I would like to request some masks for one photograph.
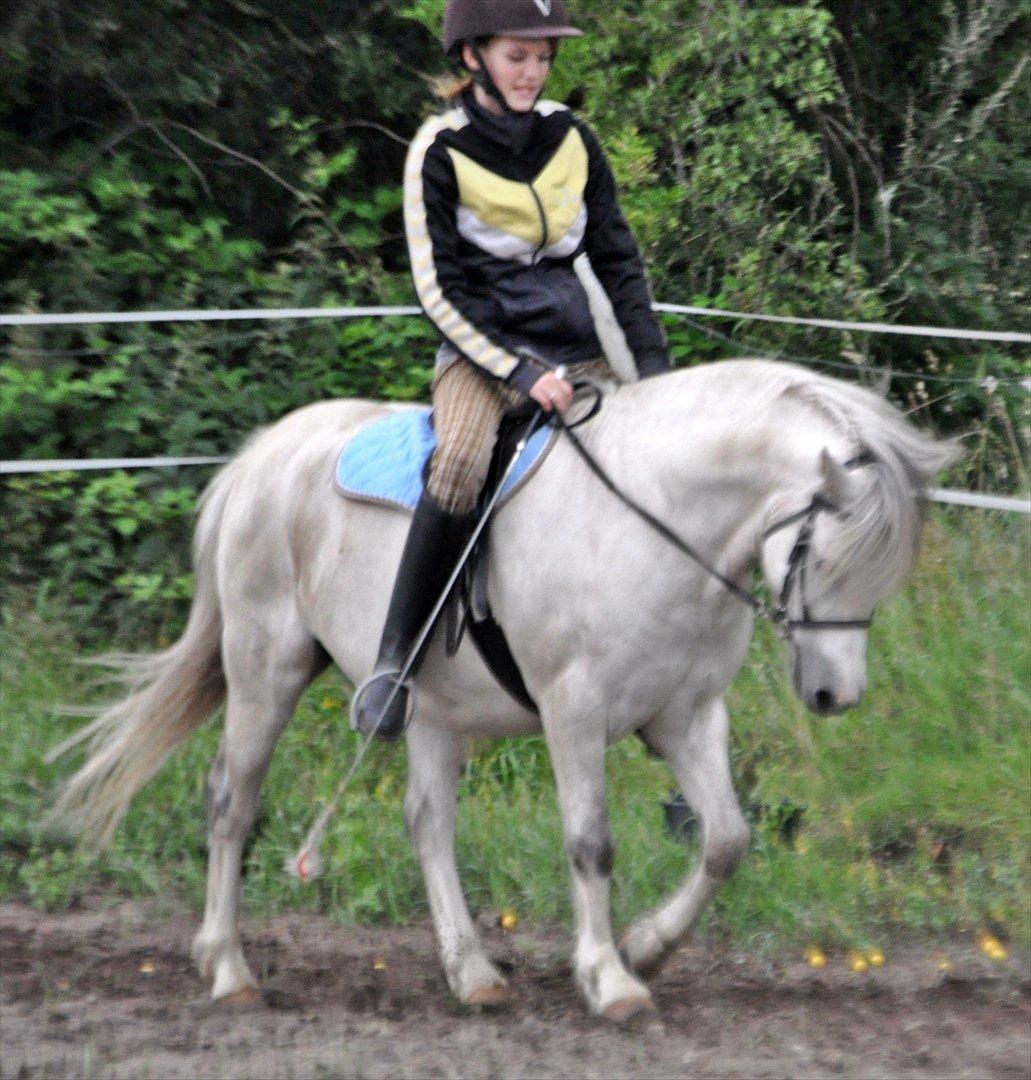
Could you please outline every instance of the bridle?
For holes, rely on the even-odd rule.
[[[599,412],[603,395],[600,388],[591,383],[577,385],[577,389],[584,387],[594,392],[596,399],[586,416],[569,425],[556,411],[551,420],[569,439],[579,455],[594,475],[625,505],[661,536],[715,578],[733,595],[788,635],[796,629],[825,631],[869,629],[873,618],[840,620],[812,618],[806,594],[812,539],[818,515],[823,511],[841,515],[841,510],[817,491],[808,505],[771,525],[763,534],[763,541],[797,522],[803,522],[788,558],[788,565],[777,604],[771,605],[757,593],[743,587],[716,569],[689,543],[618,487],[604,469],[583,445],[574,430]],[[869,452],[863,452],[842,465],[849,471],[874,463],[875,459]],[[789,614],[790,597],[797,583],[802,618],[792,619]]]
[[[869,629],[873,618],[844,620],[818,619],[812,617],[806,594],[806,588],[813,536],[818,515],[822,511],[840,515],[842,510],[818,492],[812,498],[808,506],[782,519],[766,529],[762,536],[764,542],[777,533],[799,521],[803,522],[788,557],[786,573],[776,607],[768,613],[773,621],[787,629],[826,630]],[[843,463],[843,468],[850,471],[875,463],[875,458],[868,452],[864,452]],[[792,591],[797,582],[801,619],[790,619],[788,611]]]

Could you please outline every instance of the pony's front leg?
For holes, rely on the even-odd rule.
[[[648,745],[664,757],[674,773],[688,804],[702,821],[702,848],[698,866],[679,888],[651,912],[634,922],[624,936],[620,949],[632,968],[639,973],[653,973],[690,933],[709,902],[740,862],[749,845],[749,830],[733,790],[728,755],[728,718],[722,699],[718,699],[692,714],[671,708],[642,730]]]
[[[509,996],[506,980],[486,955],[469,913],[461,887],[454,854],[457,783],[467,755],[466,739],[451,732],[416,723],[408,731],[409,776],[404,808],[406,823],[421,866],[445,970],[450,987],[460,1001],[467,1005],[498,1006],[504,1004]]]
[[[648,989],[627,970],[615,946],[610,922],[610,884],[614,855],[609,825],[604,776],[605,734],[602,723],[593,724],[584,716],[579,724],[564,717],[558,727],[545,722],[545,730],[557,786],[566,848],[571,870],[576,939],[574,966],[577,981],[592,1011],[617,1023],[654,1008]]]

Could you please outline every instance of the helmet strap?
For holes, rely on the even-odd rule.
[[[503,115],[515,115],[516,111],[509,106],[503,95],[495,83],[491,75],[480,50],[475,41],[468,41],[467,44],[478,65],[478,69],[473,69],[471,72],[474,83],[479,86],[499,104],[503,111]]]

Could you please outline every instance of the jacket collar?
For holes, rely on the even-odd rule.
[[[511,153],[521,156],[534,142],[539,130],[540,115],[535,109],[523,114],[513,113],[497,116],[484,109],[476,100],[473,88],[469,88],[461,94],[462,104],[472,125],[480,136],[496,144]]]

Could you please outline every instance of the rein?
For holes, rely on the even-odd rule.
[[[821,511],[840,513],[840,509],[816,492],[808,506],[778,521],[764,532],[763,540],[801,520],[803,524],[788,559],[788,567],[777,604],[773,607],[755,592],[743,587],[712,566],[691,544],[620,488],[573,431],[600,411],[603,391],[592,383],[577,385],[594,392],[595,400],[587,416],[570,426],[556,411],[551,420],[568,438],[582,460],[609,491],[656,532],[722,584],[731,594],[779,629],[836,630],[869,628],[873,618],[861,620],[822,620],[812,618],[805,593],[809,557],[816,518]],[[802,619],[790,619],[788,609],[791,592],[797,580],[802,610]],[[873,463],[873,455],[864,452],[844,463],[844,468],[851,470]]]

